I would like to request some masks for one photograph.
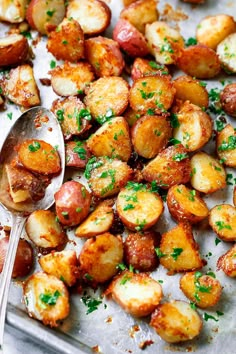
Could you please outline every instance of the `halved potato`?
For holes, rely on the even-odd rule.
[[[5,21],[11,23],[21,23],[25,18],[26,12],[26,8],[28,4],[28,0],[13,0],[15,1],[9,0],[1,0],[0,3],[0,19],[1,21]]]
[[[236,241],[236,236],[235,232],[236,228],[236,209],[235,207],[228,204],[220,204],[222,205],[217,205],[210,210],[209,217],[209,223],[213,230],[217,235],[219,238],[225,241],[230,242]]]
[[[22,63],[27,57],[29,49],[29,45],[27,40],[23,35],[19,34],[12,34],[5,37],[0,38],[0,66],[5,66],[18,65]]]
[[[135,58],[135,59],[132,66],[131,75],[132,80],[134,81],[142,77],[158,75],[166,75],[170,74],[166,66],[162,64],[159,64],[155,61],[142,58],[137,57],[139,58]]]
[[[224,254],[218,259],[217,263],[217,267],[222,270],[223,270],[226,275],[230,277],[236,277],[236,245],[235,245],[231,248]]]
[[[220,94],[220,102],[223,109],[227,114],[233,117],[236,117],[236,83],[232,83],[227,85],[226,85]]]
[[[235,129],[231,124],[227,124],[221,131],[217,133],[216,141],[217,151],[218,158],[222,161],[223,161],[224,165],[231,167],[236,167],[236,133]]]
[[[219,58],[220,63],[227,73],[236,73],[236,57],[235,53],[236,49],[236,33],[233,33],[228,36],[222,41],[221,41],[217,47],[217,51],[216,51]]]

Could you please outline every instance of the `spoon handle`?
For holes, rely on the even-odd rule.
[[[25,221],[25,217],[20,216],[12,214],[12,225],[9,242],[6,256],[1,276],[0,295],[0,353],[3,348],[3,342],[4,330],[6,311],[8,296],[10,287],[12,271],[13,271],[14,264],[17,248],[20,237]]]

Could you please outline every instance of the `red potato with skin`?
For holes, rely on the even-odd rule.
[[[55,199],[56,213],[61,223],[66,226],[72,226],[77,225],[83,221],[86,217],[88,215],[91,201],[91,195],[87,189],[80,183],[76,181],[69,181],[64,183],[61,187],[55,194]]]
[[[20,34],[13,34],[2,38],[0,38],[0,66],[6,66],[17,65],[21,63],[27,58],[29,47],[27,39],[22,35]]]
[[[78,141],[70,141],[65,144],[66,155],[66,166],[68,167],[72,167],[78,169],[83,169],[85,168],[88,161],[91,156],[91,154],[87,146],[86,142]]]

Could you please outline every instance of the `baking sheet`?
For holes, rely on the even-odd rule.
[[[88,353],[95,350],[105,354],[115,353],[119,354],[132,353],[143,353],[139,346],[143,342],[149,340],[154,342],[144,350],[146,354],[175,352],[195,352],[199,354],[214,354],[222,352],[222,344],[224,354],[230,354],[235,353],[236,337],[235,323],[236,313],[236,294],[235,279],[227,278],[222,271],[216,271],[217,276],[224,288],[221,299],[214,309],[203,311],[198,311],[201,316],[206,312],[214,316],[218,321],[209,320],[203,323],[203,330],[198,338],[190,342],[178,345],[171,345],[164,342],[160,338],[148,324],[148,320],[137,319],[127,314],[115,303],[111,300],[103,299],[103,303],[99,305],[98,310],[86,315],[87,308],[81,301],[79,295],[75,294],[71,295],[71,313],[60,328],[53,330],[45,327],[39,322],[29,318],[25,312],[24,306],[21,301],[22,293],[20,282],[14,282],[11,287],[7,320],[9,324],[20,329],[37,338],[60,353]],[[185,39],[195,36],[195,29],[201,18],[211,14],[225,13],[236,16],[236,1],[223,0],[219,1],[211,0],[206,0],[206,4],[198,6],[193,6],[177,0],[159,1],[158,8],[162,14],[167,3],[180,14],[177,17],[186,19],[179,21],[171,21],[172,25],[179,26]],[[57,97],[50,87],[42,86],[39,79],[49,77],[50,61],[55,59],[45,48],[45,37],[33,49],[35,54],[34,67],[34,74],[41,93],[42,105],[49,108],[53,100]],[[200,244],[200,253],[209,263],[202,269],[215,271],[217,258],[233,245],[220,242],[216,247],[215,242],[216,235],[208,228],[194,229],[195,240]],[[180,275],[168,276],[165,269],[161,266],[151,275],[154,279],[163,281],[162,285],[164,296],[163,300],[178,299],[187,300],[179,288],[179,279]],[[21,113],[20,108],[10,103],[5,111],[0,113],[0,122],[1,126],[0,145],[14,121]],[[209,207],[224,202],[232,203],[232,186],[228,186],[224,191],[219,191],[210,196],[204,198]],[[165,211],[157,225],[157,230],[164,233],[175,225],[165,206]],[[122,1],[113,0],[108,3],[112,10],[112,24],[106,33],[110,34],[122,8]],[[0,219],[1,225],[10,225],[10,217],[0,208]],[[207,80],[207,89],[218,87],[222,89],[222,85],[218,82],[222,77],[217,80]],[[82,247],[83,241],[74,237],[73,232],[69,232],[69,239],[76,241],[77,252]],[[101,294],[102,288],[95,293],[87,288],[88,293],[97,298]],[[7,31],[6,25],[0,24],[0,36]],[[213,146],[210,142],[204,150],[213,151]],[[227,168],[227,173],[232,173],[235,179],[236,175],[235,170]],[[218,318],[215,311],[219,311],[225,314]],[[227,120],[236,126],[235,120],[230,120],[227,116]],[[227,78],[235,82],[235,75]],[[12,112],[11,121],[6,114]]]

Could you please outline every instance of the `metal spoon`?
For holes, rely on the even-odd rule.
[[[65,165],[65,152],[63,136],[59,123],[53,114],[48,110],[42,107],[35,107],[23,113],[17,120],[8,134],[3,144],[0,156],[0,203],[11,215],[12,228],[10,234],[9,245],[2,272],[0,288],[0,353],[3,349],[3,344],[4,328],[8,295],[9,293],[11,278],[19,239],[26,219],[26,215],[35,210],[42,209],[48,209],[54,204],[54,194],[59,188],[63,182]],[[53,178],[46,190],[45,195],[41,200],[33,203],[13,203],[6,192],[4,194],[5,180],[3,169],[3,164],[13,159],[15,153],[14,146],[27,139],[36,139],[43,140],[49,143],[54,147],[56,147],[61,159],[61,171],[59,175]]]

